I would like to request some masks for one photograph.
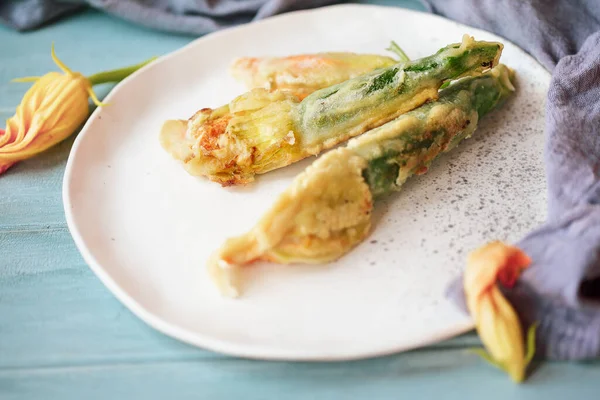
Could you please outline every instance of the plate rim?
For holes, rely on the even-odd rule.
[[[75,215],[70,211],[73,207],[70,195],[72,189],[71,184],[74,171],[74,159],[82,140],[102,111],[102,107],[97,107],[90,116],[75,139],[68,157],[63,178],[62,197],[66,223],[77,249],[88,266],[109,291],[138,318],[151,327],[165,335],[195,347],[231,356],[259,360],[316,362],[349,361],[390,355],[423,347],[466,333],[475,327],[472,321],[464,322],[412,345],[385,346],[370,350],[355,351],[351,354],[328,354],[318,355],[302,353],[302,349],[290,350],[259,345],[242,344],[203,335],[175,325],[163,319],[142,305],[125,291],[110,275],[96,259],[86,244],[75,221]],[[337,4],[311,9],[294,11],[210,33],[200,37],[177,49],[161,56],[153,62],[141,68],[117,84],[108,94],[104,100],[109,103],[125,85],[150,69],[196,46],[201,46],[204,41],[210,41],[217,37],[233,35],[238,31],[246,29],[250,25],[269,23],[274,20],[283,20],[309,14],[327,12],[333,9],[388,10],[410,14],[426,15],[427,17],[453,23],[476,33],[482,32],[496,36],[520,50],[524,55],[543,68],[550,78],[550,73],[533,57],[519,46],[494,33],[477,28],[431,13],[395,6],[363,4]]]

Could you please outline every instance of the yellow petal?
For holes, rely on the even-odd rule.
[[[15,115],[7,120],[6,131],[0,137],[0,165],[6,165],[35,155],[61,141],[73,133],[86,119],[89,111],[88,102],[88,96],[89,82],[79,73],[64,74],[52,72],[41,77],[26,93],[16,111]]]
[[[504,369],[516,383],[523,380],[527,363],[525,355],[523,334],[518,317],[510,303],[505,299],[497,285],[498,279],[508,284],[512,284],[521,271],[529,265],[530,261],[526,254],[517,248],[506,245],[500,242],[493,242],[474,251],[469,257],[464,277],[464,288],[468,309],[474,320],[478,334],[494,363]]]

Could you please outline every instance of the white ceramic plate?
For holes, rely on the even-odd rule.
[[[325,360],[352,359],[401,351],[438,341],[471,329],[471,322],[443,297],[446,287],[462,268],[467,251],[491,239],[515,241],[543,220],[545,211],[545,183],[542,159],[543,135],[543,105],[550,74],[521,50],[507,42],[501,59],[518,73],[518,93],[504,108],[483,120],[476,135],[449,155],[439,160],[427,175],[411,180],[402,191],[377,205],[373,233],[362,245],[336,263],[316,267],[259,265],[248,270],[244,297],[234,300],[220,297],[205,273],[206,257],[228,237],[248,230],[309,160],[264,176],[247,188],[225,188],[189,175],[159,147],[158,134],[164,119],[188,117],[200,108],[222,105],[245,89],[226,74],[231,60],[238,56],[287,55],[304,52],[343,51],[383,53],[392,38],[413,58],[425,56],[469,33],[482,40],[502,40],[493,35],[431,15],[396,8],[344,5],[284,15],[203,37],[132,75],[111,92],[107,100],[113,105],[95,111],[74,143],[64,178],[64,206],[69,227],[82,256],[106,286],[139,317],[158,330],[186,342],[228,354],[264,359]]]

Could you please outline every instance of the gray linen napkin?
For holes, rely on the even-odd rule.
[[[545,224],[529,234],[516,244],[532,258],[533,264],[524,273],[515,287],[504,291],[526,326],[534,322],[539,322],[537,346],[538,355],[550,359],[570,360],[600,357],[600,0],[423,0],[429,10],[470,25],[495,32],[517,44],[535,57],[553,73],[546,105],[546,132],[545,157],[548,185],[548,219]],[[451,286],[448,295],[465,311],[462,279],[457,279]]]
[[[82,9],[86,4],[132,22],[151,28],[172,32],[199,35],[204,34],[228,27],[268,17],[277,14],[295,10],[318,7],[338,2],[334,0],[4,0],[0,0],[0,22],[16,30],[24,31],[37,28],[59,17]]]

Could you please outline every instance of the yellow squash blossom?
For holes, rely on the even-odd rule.
[[[521,250],[497,241],[488,244],[476,250],[469,255],[464,276],[464,288],[468,309],[474,320],[478,333],[488,353],[479,353],[490,362],[500,368],[506,371],[515,382],[521,382],[524,378],[526,368],[533,356],[534,350],[534,326],[530,330],[528,336],[528,347],[526,355],[523,334],[518,317],[512,306],[505,298],[497,285],[498,281],[506,287],[512,287],[523,269],[527,268],[531,262],[530,258]]]
[[[33,156],[62,141],[75,132],[85,121],[89,114],[88,97],[97,105],[102,106],[92,90],[92,85],[102,83],[119,81],[146,64],[147,62],[127,68],[95,74],[87,78],[77,72],[72,71],[58,59],[52,46],[52,58],[62,72],[50,72],[41,77],[29,77],[15,80],[20,82],[35,81],[34,85],[27,91],[16,111],[15,115],[6,121],[6,130],[0,130],[0,175],[16,162]]]

